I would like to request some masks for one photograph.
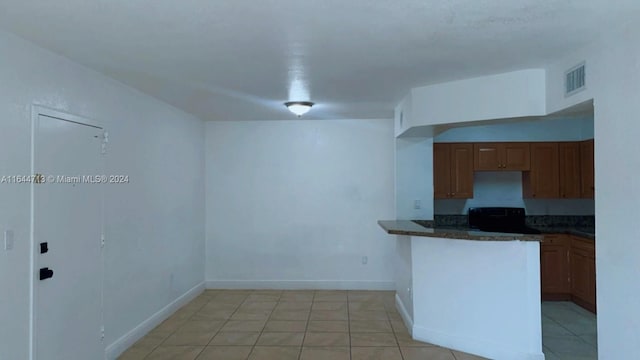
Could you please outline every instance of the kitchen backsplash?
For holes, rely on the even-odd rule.
[[[435,226],[442,227],[463,227],[468,225],[468,219],[467,215],[434,215],[434,220]]]
[[[564,227],[587,228],[595,228],[595,216],[591,215],[578,216],[562,215],[533,215],[531,216],[526,216],[526,224],[529,226],[538,228],[543,227]]]
[[[526,217],[526,225],[531,227],[538,228],[570,227],[577,228],[595,228],[595,216],[591,215],[580,215],[576,216],[570,215],[530,215]],[[463,227],[468,225],[468,220],[467,215],[434,215],[434,220],[435,226],[444,227]]]

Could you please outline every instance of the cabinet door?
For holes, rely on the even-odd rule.
[[[524,196],[534,198],[559,198],[558,143],[538,142],[530,144],[531,158],[531,169],[529,173],[523,173],[523,180],[529,184],[523,184]]]
[[[588,254],[585,250],[573,248],[572,247],[570,260],[571,266],[571,291],[572,295],[582,301],[590,303],[591,301],[591,276],[590,272],[592,268]]]
[[[521,171],[525,171],[530,170],[530,143],[503,143],[503,169],[506,170]]]
[[[437,143],[433,145],[433,171],[434,193],[434,199],[442,199],[449,198],[451,181],[451,172],[450,167],[451,161],[449,144],[443,144]]]
[[[451,182],[450,189],[451,191],[450,198],[473,198],[473,144],[468,144],[460,143],[458,144],[450,144],[451,170]]]
[[[588,303],[592,305],[592,311],[595,312],[597,307],[596,298],[596,268],[595,257],[589,259],[589,275],[590,273],[589,281]]]
[[[581,172],[581,198],[594,198],[594,192],[595,188],[594,183],[594,140],[592,139],[580,143]]]
[[[501,147],[499,143],[476,143],[473,145],[474,159],[474,171],[493,171],[501,169],[500,149]]]
[[[580,198],[582,193],[581,184],[581,174],[580,151],[580,147],[579,143],[573,142],[564,142],[558,144],[559,164],[559,193],[561,198]]]
[[[568,254],[569,250],[569,241],[567,237],[563,235],[546,235],[540,247],[541,275],[541,289],[543,300],[545,296],[556,295],[567,295],[570,293],[569,262]]]
[[[584,239],[573,235],[571,243],[571,262],[572,294],[574,301],[588,310],[596,312],[596,279],[595,256],[595,244],[592,240]]]

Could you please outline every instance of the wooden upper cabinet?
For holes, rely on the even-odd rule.
[[[451,173],[450,168],[451,160],[449,144],[433,143],[433,172],[434,194],[434,198],[438,199],[449,198],[451,183]]]
[[[437,143],[433,145],[434,160],[433,158],[434,198],[438,199],[467,198],[473,198],[473,145],[469,143]]]
[[[594,140],[592,139],[580,142],[580,154],[581,176],[581,198],[594,198],[595,187],[594,184]]]
[[[522,171],[529,170],[530,166],[529,143],[522,142],[506,143],[501,142],[499,143],[475,143],[473,151],[474,153],[474,171]]]
[[[474,171],[493,170],[497,170],[501,169],[501,163],[500,158],[499,151],[500,143],[475,143],[474,146]]]
[[[561,198],[580,198],[582,193],[581,178],[580,145],[578,142],[562,142],[558,144],[559,166],[559,194]]]
[[[472,144],[462,144],[451,144],[451,184],[452,198],[473,198],[473,148]]]
[[[518,171],[525,171],[530,169],[530,143],[504,143],[504,165],[503,170]]]
[[[530,171],[523,172],[523,197],[528,198],[559,198],[559,166],[558,143],[552,142],[536,142],[530,144],[531,158]]]

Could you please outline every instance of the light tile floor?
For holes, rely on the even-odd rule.
[[[571,302],[542,302],[542,308],[543,350],[545,354],[546,360],[597,360],[597,336],[596,315],[582,308]]]
[[[282,291],[260,290],[208,290],[180,309],[125,352],[119,359],[124,360],[142,359],[157,360],[212,360],[217,359],[228,360],[243,359],[284,360],[292,359],[311,360],[358,360],[362,359],[407,360],[475,360],[483,358],[412,340],[395,308],[394,301],[394,292],[382,291]]]

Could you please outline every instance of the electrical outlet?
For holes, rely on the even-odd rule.
[[[421,200],[417,199],[415,200],[414,201],[414,209],[421,209]]]
[[[11,250],[14,248],[14,232],[11,230],[5,230],[4,233],[4,248],[6,251]]]
[[[368,263],[368,258],[367,256],[363,256],[362,259],[362,264],[365,265]]]

